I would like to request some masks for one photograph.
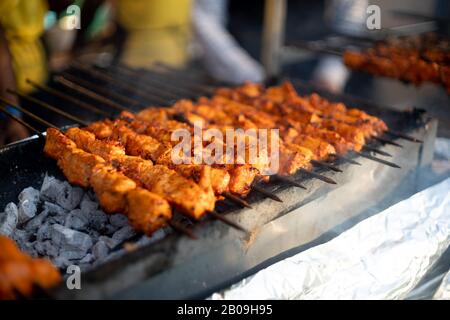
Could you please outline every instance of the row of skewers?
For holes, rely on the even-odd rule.
[[[137,112],[123,105],[138,107],[137,101],[124,95],[107,91],[100,95],[101,87],[67,73],[57,79],[61,84],[79,94],[85,95],[112,109],[121,111],[120,115],[114,118],[101,108],[86,103],[60,91],[28,81],[39,89],[107,118],[102,120],[90,123],[45,102],[10,90],[14,94],[67,118],[81,126],[62,131],[47,121],[17,106],[23,112],[49,128],[44,136],[28,123],[16,117],[0,106],[1,110],[45,139],[44,153],[55,159],[70,182],[94,190],[105,212],[121,212],[127,215],[131,224],[140,232],[149,235],[166,224],[192,237],[196,236],[173,218],[174,210],[194,221],[209,215],[243,231],[241,226],[227,219],[214,210],[216,201],[226,198],[242,206],[251,206],[244,198],[252,191],[258,192],[277,201],[282,200],[261,186],[270,179],[281,180],[293,186],[304,188],[295,178],[298,172],[334,184],[334,180],[313,171],[313,167],[322,167],[338,172],[342,170],[334,165],[335,159],[359,165],[349,154],[355,153],[393,167],[398,167],[394,163],[374,157],[365,151],[389,155],[382,151],[368,146],[366,142],[375,140],[399,146],[396,142],[380,137],[384,133],[419,142],[414,138],[390,131],[382,120],[357,109],[350,109],[341,103],[334,103],[314,94],[307,96],[299,96],[289,81],[279,86],[265,88],[261,85],[248,83],[236,88],[219,88],[211,98],[202,97],[195,102],[190,100],[178,100],[170,107],[146,108]],[[280,148],[280,168],[278,173],[269,177],[264,174],[267,162],[207,165],[201,164],[187,164],[175,165],[170,156],[175,146],[170,135],[181,128],[193,134],[193,125],[200,123],[204,130],[214,128],[223,132],[230,128],[255,129],[279,129],[279,134],[270,137],[277,140]],[[80,66],[80,70],[106,80],[114,80],[112,76],[97,69]],[[249,144],[255,138],[244,134]],[[124,81],[115,84],[128,86]],[[11,106],[11,101],[1,100]],[[11,294],[18,294],[15,287]],[[221,141],[226,149],[226,141]],[[210,88],[198,88],[206,91]]]
[[[450,93],[450,42],[431,34],[420,37],[407,38],[403,38],[387,41],[379,42],[372,47],[361,51],[346,50],[343,55],[343,60],[346,65],[352,69],[366,72],[371,74],[389,77],[418,85],[424,82],[430,82],[440,84]]]
[[[325,161],[343,156],[351,150],[358,152],[362,150],[366,140],[381,135],[387,128],[383,121],[356,109],[348,109],[342,104],[329,102],[317,95],[300,97],[289,82],[280,86],[266,89],[259,85],[249,84],[233,89],[219,89],[212,98],[200,98],[197,103],[187,100],[180,100],[169,108],[147,108],[135,114],[124,110],[116,120],[102,120],[81,128],[72,128],[63,133],[54,128],[47,129],[45,153],[55,159],[70,182],[85,187],[93,187],[105,211],[126,213],[134,227],[139,231],[150,234],[171,221],[173,208],[193,220],[200,220],[204,215],[214,213],[215,202],[223,198],[242,199],[256,186],[256,181],[267,181],[268,177],[263,175],[264,167],[258,164],[230,165],[207,165],[199,164],[174,165],[171,156],[174,145],[170,138],[174,131],[181,128],[192,131],[192,123],[201,122],[203,127],[224,130],[228,128],[280,128],[279,142],[280,150],[280,171],[276,177],[290,181],[290,176],[299,171],[305,172],[331,183],[331,179],[316,174],[310,169],[315,164],[341,171]]]
[[[223,131],[229,128],[258,129],[263,128],[280,130],[280,135],[272,138],[277,139],[280,147],[280,171],[272,179],[279,179],[296,186],[304,187],[293,178],[293,174],[300,172],[329,183],[336,183],[331,179],[312,171],[312,166],[320,166],[336,171],[342,171],[327,161],[337,159],[357,164],[345,154],[353,152],[391,166],[399,167],[392,163],[361,152],[362,150],[384,152],[366,145],[367,140],[377,139],[393,144],[397,143],[380,137],[388,129],[383,121],[356,109],[349,109],[341,103],[333,103],[315,94],[304,97],[299,96],[290,83],[267,89],[260,85],[248,84],[232,89],[223,88],[216,91],[212,98],[201,97],[198,101],[180,100],[170,107],[148,108],[136,113],[105,96],[101,96],[91,88],[75,83],[68,74],[59,78],[60,82],[80,93],[94,95],[110,107],[123,111],[116,120],[107,119],[89,124],[73,115],[67,115],[83,127],[70,129],[63,133],[50,124],[51,129],[47,130],[45,152],[56,160],[70,182],[94,189],[105,211],[126,213],[136,230],[149,234],[167,224],[188,234],[193,235],[172,220],[172,208],[193,220],[198,220],[208,214],[238,228],[242,228],[214,211],[216,201],[226,198],[244,206],[251,206],[243,199],[252,189],[278,201],[282,200],[259,186],[270,179],[264,175],[264,163],[233,165],[173,164],[170,156],[174,146],[170,138],[173,132],[181,128],[193,132],[192,124],[201,122],[203,129],[215,128]],[[67,117],[65,112],[32,97],[22,97]],[[84,71],[110,77],[105,73],[84,67]],[[85,105],[98,114],[105,112],[93,106]],[[124,103],[127,98],[113,93]],[[45,90],[50,93],[50,88],[41,86]],[[249,141],[254,137],[246,136]],[[60,97],[65,94],[58,91]]]

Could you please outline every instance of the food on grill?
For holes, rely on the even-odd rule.
[[[104,210],[109,213],[121,212],[127,215],[131,224],[137,230],[147,234],[150,234],[164,225],[171,216],[171,210],[169,204],[163,198],[140,187],[131,179],[130,179],[110,165],[108,165],[104,159],[97,155],[83,151],[74,142],[61,132],[52,128],[47,129],[46,143],[43,151],[49,156],[57,160],[58,165],[63,171],[69,182],[86,188],[92,186]],[[145,206],[139,207],[135,203],[129,204],[137,200],[141,203],[145,202]]]
[[[183,214],[196,220],[214,210],[215,202],[227,193],[246,197],[255,181],[267,180],[267,170],[270,166],[271,144],[259,149],[255,162],[249,163],[249,146],[257,142],[257,138],[248,131],[237,133],[233,140],[226,140],[227,129],[279,129],[279,133],[269,131],[269,141],[275,141],[279,147],[279,175],[291,175],[300,170],[310,170],[314,161],[325,160],[335,155],[342,155],[351,150],[360,151],[368,139],[381,134],[388,129],[383,121],[357,109],[349,109],[344,104],[331,102],[317,95],[300,96],[289,82],[280,86],[268,88],[249,83],[233,89],[224,88],[217,90],[212,98],[201,97],[198,101],[180,100],[169,108],[147,108],[135,114],[123,112],[117,120],[104,120],[93,123],[85,128],[70,128],[65,134],[54,129],[48,129],[45,153],[56,159],[70,182],[94,189],[106,212],[124,212],[137,230],[150,234],[171,219],[171,206],[177,209]],[[204,148],[213,140],[224,150],[222,163],[196,164],[195,132],[194,123],[202,125],[203,134],[214,128],[223,134],[223,140],[210,137],[201,143]],[[177,142],[171,138],[177,129],[184,129],[194,139],[183,158],[194,162],[175,164],[172,158]],[[233,147],[232,160],[244,159],[244,163],[226,163],[230,155],[225,152],[228,147]],[[239,139],[244,143],[244,157],[236,152]],[[208,154],[203,148],[202,154],[208,161],[216,155]]]
[[[0,300],[7,299],[14,299],[22,297],[30,297],[35,289],[35,287],[39,287],[43,289],[48,289],[60,282],[61,277],[58,271],[49,261],[42,259],[35,259],[21,252],[14,241],[4,236],[0,235]]]
[[[362,71],[373,74],[394,78],[417,85],[427,82],[431,82],[440,84],[446,88],[447,92],[450,92],[450,42],[428,36],[428,39],[402,40],[389,43],[381,42],[377,44],[373,47],[360,52],[348,50],[344,52],[343,59],[345,64],[352,69]]]

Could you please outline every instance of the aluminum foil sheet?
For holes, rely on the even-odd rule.
[[[273,265],[245,279],[222,292],[213,294],[209,299],[404,299],[450,244],[450,177],[442,182],[422,191],[407,199],[365,220],[326,243],[312,248]]]
[[[450,270],[444,277],[441,283],[441,284],[433,297],[433,299],[440,300],[450,300]]]

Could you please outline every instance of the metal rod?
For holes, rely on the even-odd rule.
[[[276,179],[291,185],[294,186],[301,188],[306,190],[307,188],[298,182],[291,178],[286,176],[276,175],[272,176]]]
[[[307,170],[303,168],[300,168],[298,172],[300,172],[310,176],[310,177],[315,178],[327,183],[332,184],[337,184],[337,182],[332,179],[312,171]]]
[[[164,85],[158,84],[151,84],[144,81],[146,80],[140,77],[136,84],[137,90],[143,90],[147,93],[149,91],[159,96],[164,96],[170,100],[177,100],[185,96],[185,94],[177,94],[171,91],[168,91]],[[98,69],[102,72],[111,76],[112,77],[121,79],[121,81],[128,82],[130,81],[130,77],[128,77],[122,74],[118,73],[111,74],[111,72],[105,69]]]
[[[327,168],[333,171],[338,172],[343,172],[342,170],[331,164],[329,164],[325,162],[317,160],[311,160],[311,163],[314,165]]]
[[[171,92],[175,93],[180,96],[188,97],[192,96],[192,91],[188,90],[176,85],[173,85],[171,81],[163,80],[157,76],[155,77],[153,73],[151,78],[147,75],[152,72],[142,69],[141,73],[139,70],[134,71],[127,68],[124,68],[120,66],[116,66],[116,69],[120,72],[127,73],[130,77],[135,77],[140,74],[142,80],[148,81],[148,85],[153,85],[161,87],[168,88]],[[144,70],[147,74],[143,73]]]
[[[271,192],[266,190],[263,188],[255,184],[254,183],[251,187],[251,189],[256,191],[262,194],[275,201],[279,202],[283,202],[280,198]]]
[[[181,77],[172,73],[163,73],[151,70],[143,70],[150,73],[161,79],[165,78],[170,79],[170,81],[176,82],[186,87],[189,87],[194,90],[201,91],[205,93],[209,94],[215,91],[216,87],[211,85],[203,84],[191,80],[187,81]]]
[[[219,80],[212,77],[206,72],[202,70],[196,69],[191,68],[182,70],[175,68],[160,61],[156,61],[152,66],[156,68],[165,73],[169,73],[174,76],[185,81],[202,81],[202,85],[214,89],[218,86],[224,85],[224,83]],[[214,85],[207,84],[203,83],[206,81],[209,83],[214,83]]]
[[[192,230],[187,228],[181,224],[173,220],[169,220],[167,224],[175,230],[189,237],[190,238],[195,240],[198,239],[196,235],[194,234]]]
[[[331,156],[333,156],[337,159],[345,161],[351,164],[357,165],[361,166],[362,165],[358,162],[354,160],[344,156],[336,154],[332,154]]]
[[[365,158],[381,163],[389,166],[395,168],[401,168],[401,167],[394,163],[381,159],[374,157],[368,154],[365,154],[360,152],[354,151],[357,154]]]
[[[55,76],[54,79],[57,82],[70,89],[78,92],[82,94],[109,106],[118,110],[123,111],[130,111],[132,110],[119,104],[89,89],[72,82],[68,80],[61,76]]]
[[[77,62],[73,62],[72,67],[76,69],[86,73],[92,77],[103,81],[108,82],[114,85],[122,88],[139,96],[161,104],[167,104],[167,100],[163,99],[159,95],[155,95],[141,90],[136,86],[131,85],[128,83],[119,80],[109,75],[96,70],[90,67],[85,66]]]
[[[363,147],[364,150],[369,151],[382,155],[389,157],[392,157],[392,155],[386,152],[369,146],[365,145]]]
[[[122,103],[131,105],[139,108],[143,105],[138,101],[136,100],[118,93],[112,90],[107,90],[101,86],[97,85],[85,80],[73,75],[66,72],[61,73],[66,79],[78,84],[86,88],[89,88],[105,97],[110,97],[116,100],[120,100]]]
[[[232,194],[229,192],[223,192],[222,195],[227,199],[241,206],[246,207],[251,209],[253,208],[248,202],[237,196]]]
[[[218,220],[238,230],[242,231],[246,233],[250,233],[246,229],[237,223],[232,221],[228,219],[223,215],[216,212],[217,211],[212,211],[208,213],[210,214],[209,215]]]
[[[403,146],[389,139],[373,136],[375,137],[371,137],[374,139],[385,144],[387,144],[402,148],[403,148]]]
[[[404,139],[410,141],[418,143],[423,143],[423,141],[419,139],[402,133],[397,131],[389,130],[384,132],[392,136]]]
[[[42,133],[32,126],[23,120],[9,112],[4,106],[0,105],[0,111],[4,113],[9,117],[15,121],[21,124],[27,128],[31,131],[40,136],[42,136]]]
[[[79,118],[59,109],[47,103],[30,96],[25,95],[18,92],[14,90],[8,89],[7,88],[7,92],[14,94],[23,99],[34,103],[59,115],[75,122],[80,125],[87,126],[89,123]]]
[[[110,114],[98,108],[88,104],[73,97],[64,93],[54,89],[45,85],[41,85],[29,79],[26,79],[26,82],[39,90],[55,96],[59,98],[64,99],[85,109],[104,116],[110,116]]]
[[[0,97],[0,101],[7,105],[11,106],[17,109],[28,116],[44,125],[44,126],[53,128],[57,128],[56,126],[50,123],[29,111],[19,106],[15,105],[12,102]]]

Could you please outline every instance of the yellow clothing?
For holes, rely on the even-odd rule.
[[[44,17],[47,10],[47,2],[44,0],[0,0],[0,24],[5,32],[6,37],[12,57],[14,70],[18,89],[25,93],[31,91],[32,87],[27,84],[25,80],[29,78],[39,83],[43,83],[47,77],[47,67],[45,53],[41,42],[40,37],[44,30]]]
[[[133,67],[149,67],[152,63],[160,61],[171,65],[175,67],[180,67],[186,63],[188,58],[187,48],[190,34],[190,16],[192,0],[117,0],[117,21],[127,32],[127,36],[124,51],[122,57],[122,62]]]

